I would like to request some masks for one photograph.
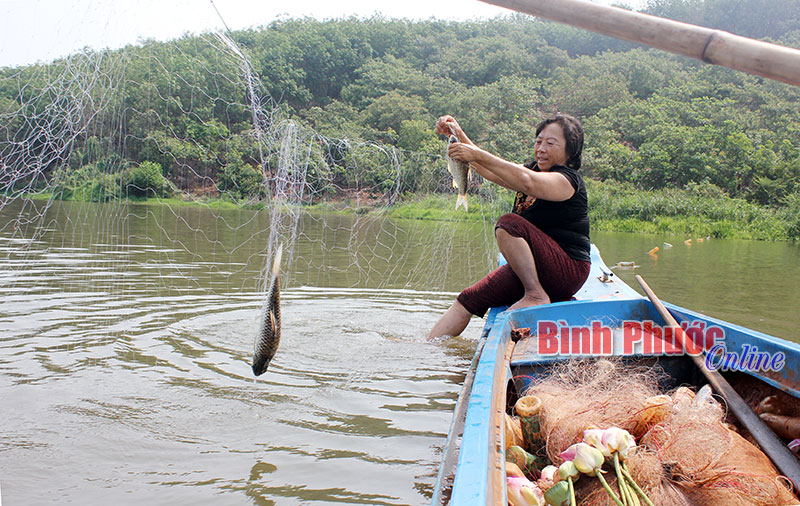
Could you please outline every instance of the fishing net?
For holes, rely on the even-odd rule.
[[[12,289],[21,269],[45,250],[91,255],[98,270],[115,274],[114,293],[126,290],[125,267],[114,256],[127,249],[150,253],[126,258],[132,262],[154,264],[151,285],[161,291],[221,290],[262,291],[268,286],[266,272],[279,243],[285,244],[281,277],[283,287],[300,285],[456,291],[494,267],[493,221],[509,208],[509,197],[498,195],[492,185],[472,185],[470,217],[454,215],[445,220],[411,220],[387,216],[401,204],[425,198],[449,213],[457,202],[443,157],[446,144],[442,139],[440,155],[425,154],[359,138],[324,135],[313,129],[313,123],[290,113],[278,96],[274,99],[253,68],[246,50],[224,32],[104,51],[89,50],[45,64],[0,69],[0,236],[5,283]],[[179,279],[160,273],[199,264],[208,268]],[[158,200],[158,207],[141,201],[146,197]]]
[[[631,474],[656,505],[784,505],[797,504],[797,500],[766,456],[757,448],[724,422],[727,412],[706,387],[697,394],[687,387],[681,387],[665,396],[658,387],[663,374],[652,368],[633,367],[622,362],[604,359],[571,361],[555,366],[552,373],[536,381],[525,393],[541,398],[542,408],[540,414],[541,432],[546,443],[545,451],[551,461],[560,464],[559,454],[569,446],[582,440],[584,429],[616,426],[629,431],[637,439],[638,449],[628,461]],[[576,484],[576,493],[582,500],[581,504],[610,505],[615,504],[596,480],[583,477]],[[615,487],[614,472],[605,475],[611,486]]]
[[[641,445],[654,449],[663,466],[669,469],[668,479],[683,488],[693,504],[706,505],[740,504],[747,505],[796,504],[797,500],[789,491],[766,455],[723,422],[725,415],[721,406],[711,397],[696,403],[698,395],[693,402],[675,406],[667,418],[650,429],[641,439]]]
[[[652,368],[628,368],[618,361],[604,360],[581,360],[565,362],[554,366],[552,373],[534,383],[525,394],[540,397],[542,402],[541,429],[546,445],[547,457],[553,462],[560,462],[559,453],[583,438],[583,430],[591,427],[604,428],[616,425],[633,433],[636,423],[636,415],[646,399],[658,394],[658,373]]]
[[[421,405],[404,393],[421,385],[416,357],[407,353],[408,380],[397,369],[397,346],[416,346],[457,292],[496,266],[493,222],[510,208],[511,198],[475,181],[469,190],[469,213],[455,210],[456,196],[443,158],[447,142],[434,134],[435,117],[420,127],[432,143],[430,150],[400,149],[389,139],[361,134],[358,116],[349,123],[357,132],[339,131],[330,124],[343,116],[318,107],[292,109],[284,99],[281,77],[292,65],[266,67],[263,46],[260,59],[246,42],[253,33],[208,33],[165,42],[148,41],[114,50],[86,50],[46,63],[0,70],[0,341],[4,354],[2,392],[13,392],[6,446],[18,460],[56,477],[50,488],[80,491],[80,502],[108,503],[108,495],[124,489],[159,497],[156,502],[185,502],[188,495],[246,493],[257,501],[342,502],[413,503],[432,489],[459,376],[433,366],[434,383]],[[265,317],[262,309],[272,263],[280,244],[283,338],[271,371],[252,385],[253,342]],[[112,476],[94,448],[130,426],[137,432],[124,446],[142,449],[159,439],[173,444],[124,461],[127,470]],[[38,418],[61,428],[74,425],[85,437],[50,445]],[[210,455],[217,440],[231,463],[180,464],[181,452]],[[458,365],[475,341],[471,335],[444,348]],[[397,455],[373,458],[389,437],[399,438]],[[333,468],[333,472],[293,473],[303,461]],[[342,482],[341,466],[351,467],[365,479]],[[89,26],[89,22],[69,13],[62,24]],[[135,8],[149,17],[161,16],[161,4],[150,9]],[[282,469],[268,477],[258,470],[276,467]],[[103,486],[121,475],[128,483]],[[20,484],[27,494],[49,494]],[[403,207],[424,209],[409,218]],[[421,418],[408,414],[416,406],[424,412]],[[310,40],[303,49],[314,50],[318,40]],[[247,477],[248,461],[258,471]]]

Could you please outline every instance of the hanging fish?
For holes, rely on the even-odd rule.
[[[445,158],[447,163],[447,167],[453,179],[453,187],[457,189],[458,195],[456,203],[456,210],[462,205],[466,213],[468,212],[467,193],[467,189],[471,176],[471,171],[469,164],[457,161],[450,158],[446,151]],[[460,142],[455,135],[449,137],[449,144]]]
[[[254,341],[254,352],[252,369],[256,377],[263,374],[267,369],[278,348],[281,334],[279,274],[283,246],[281,243],[275,256],[271,273],[271,279],[265,303],[264,317],[262,320],[260,330]]]

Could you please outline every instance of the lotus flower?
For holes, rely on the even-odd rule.
[[[556,466],[549,465],[542,469],[541,474],[541,479],[554,483],[559,480],[557,478],[559,470]]]
[[[583,441],[588,444],[599,450],[605,457],[609,457],[611,453],[607,446],[603,443],[603,439],[606,431],[599,429],[588,429],[584,430],[583,437]]]
[[[565,450],[560,453],[559,455],[562,459],[566,461],[573,461],[577,452],[577,444],[573,444]]]
[[[565,480],[571,476],[574,480],[580,477],[580,473],[575,465],[573,461],[565,461],[558,469],[558,475],[561,480]]]
[[[617,427],[612,427],[604,431],[602,438],[602,445],[607,448],[610,454],[616,452],[618,453],[620,462],[628,458],[629,453],[633,451],[636,445],[635,441],[632,435],[627,431]]]
[[[540,488],[531,482],[527,478],[521,477],[507,477],[507,489],[508,501],[511,506],[545,506],[545,501],[544,496]]]
[[[599,450],[585,443],[577,443],[566,450],[560,455],[568,461],[564,454],[573,456],[572,461],[577,469],[581,472],[590,476],[595,476],[600,469],[604,461],[604,456]]]

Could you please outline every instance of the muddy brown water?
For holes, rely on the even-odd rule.
[[[11,203],[0,212],[0,285],[4,291],[0,304],[0,494],[5,504],[130,504],[336,504],[415,505],[428,503],[455,401],[483,322],[474,318],[463,337],[433,344],[422,338],[461,287],[478,279],[495,262],[491,226],[340,216],[301,216],[292,259],[283,278],[283,340],[269,371],[255,381],[249,364],[263,296],[260,282],[266,259],[268,213],[116,204]],[[634,271],[643,275],[662,299],[787,339],[800,337],[800,248],[792,244],[713,240],[686,246],[682,238],[599,233],[592,236],[608,264],[636,261],[638,269],[614,269],[632,286]],[[666,241],[674,245],[653,258],[646,251]]]

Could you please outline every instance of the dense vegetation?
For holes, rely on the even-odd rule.
[[[367,164],[377,189],[385,190],[396,183],[385,163],[356,149],[364,143],[389,147],[415,161],[432,160],[427,167],[410,169],[401,189],[407,194],[432,192],[441,188],[441,155],[444,145],[432,129],[437,116],[454,114],[475,141],[501,156],[520,161],[531,158],[532,125],[548,113],[559,110],[580,117],[586,128],[585,174],[601,182],[604,193],[592,200],[599,205],[615,195],[628,200],[638,191],[659,192],[671,199],[725,200],[731,209],[762,205],[783,228],[774,238],[798,237],[800,206],[800,88],[794,87],[525,16],[513,16],[484,21],[465,22],[392,20],[383,18],[330,20],[284,19],[258,29],[235,32],[232,36],[248,57],[253,74],[279,107],[274,112],[330,139],[347,139],[329,147],[317,164],[325,167],[333,189],[352,186],[347,167]],[[237,200],[252,201],[265,197],[262,180],[275,154],[264,155],[253,140],[253,119],[242,84],[224,76],[240,74],[237,64],[197,35],[166,43],[152,41],[115,52],[116,58],[102,59],[96,72],[122,93],[86,98],[75,122],[94,120],[58,159],[35,171],[2,178],[0,189],[7,193],[22,181],[43,184],[58,180],[58,196],[103,201],[121,196],[165,195],[210,187]],[[68,60],[0,70],[0,161],[6,167],[22,166],[17,157],[36,158],[41,129],[56,98],[47,76],[60,75],[75,61]],[[796,0],[650,0],[648,11],[800,48],[800,2]],[[24,150],[3,150],[3,145],[22,139],[33,139]],[[652,221],[665,210],[643,210],[636,219]],[[105,100],[107,112],[94,118],[90,109]],[[670,213],[692,215],[692,208],[676,204]],[[117,82],[114,67],[125,68]]]

